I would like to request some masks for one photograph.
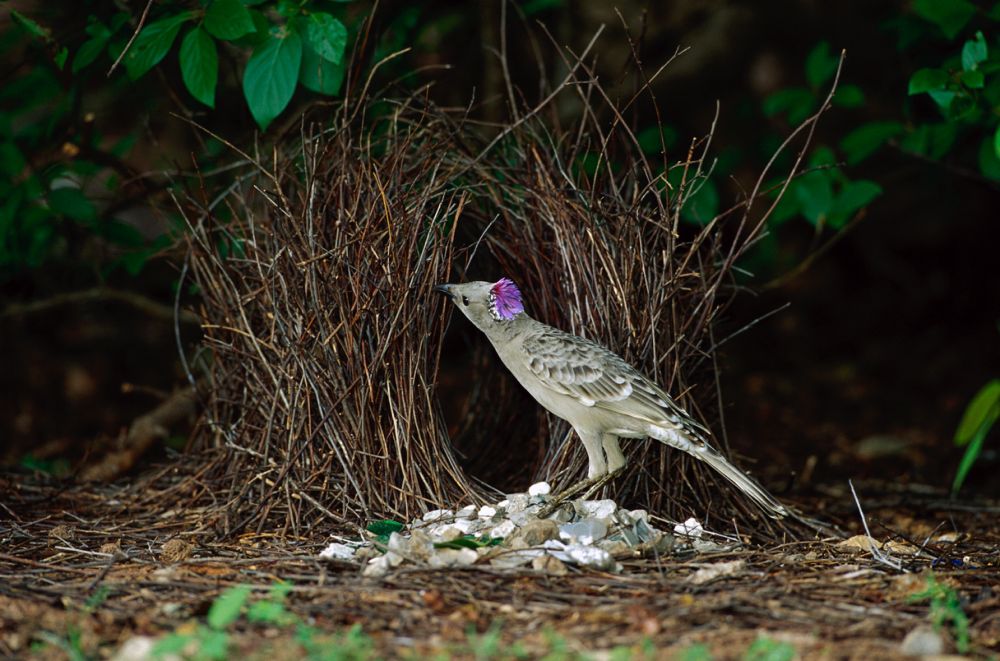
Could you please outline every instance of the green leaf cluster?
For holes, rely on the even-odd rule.
[[[266,598],[249,603],[252,592],[251,586],[243,585],[231,587],[223,591],[210,607],[204,624],[200,624],[191,632],[169,634],[156,642],[153,649],[154,657],[177,655],[202,659],[229,659],[230,630],[245,612],[247,622],[279,626],[298,625],[300,643],[304,626],[294,614],[287,610],[285,603],[293,588],[292,584],[280,581],[273,584]],[[326,658],[311,653],[308,658]]]
[[[780,182],[772,182],[773,194],[781,198],[768,221],[773,229],[796,217],[801,217],[818,229],[828,227],[837,230],[843,228],[856,213],[870,204],[882,193],[882,187],[871,180],[852,180],[839,164],[840,160],[832,148],[820,145],[810,156],[806,171],[790,182],[784,190]],[[839,56],[835,55],[827,42],[820,42],[808,54],[805,61],[804,72],[808,87],[796,87],[777,91],[764,100],[762,110],[766,116],[784,116],[790,124],[799,124],[818,111],[839,64]],[[897,132],[896,124],[879,123],[855,131],[844,138],[839,146],[847,163],[853,165],[867,157]],[[855,85],[845,84],[838,87],[832,99],[833,104],[845,108],[855,108],[865,105],[865,94]]]
[[[81,111],[87,82],[85,69],[105,53],[109,59],[118,56],[129,14],[117,11],[105,22],[91,16],[80,35],[71,60],[69,47],[54,40],[55,30],[20,14],[0,35],[2,48],[19,48],[40,54],[40,65],[17,70],[0,90],[0,185],[0,280],[25,270],[39,268],[55,259],[73,259],[76,254],[87,251],[105,256],[98,265],[102,278],[119,267],[136,274],[150,257],[170,242],[168,235],[148,239],[116,215],[107,200],[121,186],[121,159],[129,152],[138,134],[137,130],[112,138],[97,129],[92,115]],[[88,245],[100,245],[102,249],[94,252]]]
[[[915,48],[925,46],[942,36],[951,43],[950,54],[916,70],[908,77],[907,94],[917,100],[928,98],[940,117],[941,121],[916,124],[899,139],[899,147],[905,151],[939,161],[970,142],[975,145],[974,156],[980,174],[987,179],[1000,182],[1000,41],[997,37],[996,21],[1000,20],[1000,2],[986,16],[993,22],[977,21],[977,8],[963,0],[920,0],[913,5],[915,15],[921,20],[933,24],[940,32],[907,45]],[[979,23],[983,29],[973,30]]]
[[[264,130],[287,108],[298,85],[317,93],[329,96],[337,94],[343,82],[348,31],[343,22],[328,12],[312,10],[309,2],[278,2],[274,5],[281,22],[272,22],[261,8],[248,7],[242,0],[212,0],[203,11],[180,11],[159,19],[143,28],[124,59],[129,77],[134,81],[160,63],[169,52],[182,28],[190,24],[180,46],[178,59],[184,83],[191,96],[206,106],[214,109],[219,76],[218,41],[230,42],[236,47],[252,49],[242,77],[243,94],[248,107],[259,127]]]

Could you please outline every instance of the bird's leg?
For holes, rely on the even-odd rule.
[[[626,460],[622,452],[616,435],[608,433],[604,433],[601,437],[602,447],[607,460],[607,470],[606,474],[602,476],[593,484],[589,488],[582,497],[585,500],[589,500],[596,494],[609,482],[623,471],[626,464]]]
[[[603,485],[609,477],[602,441],[608,435],[576,429],[583,443],[588,456],[588,477],[572,485],[555,496],[544,506],[540,509],[537,515],[540,518],[546,518],[573,495],[582,491],[591,489],[595,484]]]

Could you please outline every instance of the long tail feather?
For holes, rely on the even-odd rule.
[[[774,518],[783,518],[790,514],[789,510],[782,505],[768,492],[752,478],[741,471],[716,450],[700,439],[693,439],[676,430],[659,427],[651,427],[649,431],[650,436],[670,446],[685,452],[709,465],[758,505],[765,513]]]

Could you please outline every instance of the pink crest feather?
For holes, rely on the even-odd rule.
[[[510,320],[524,311],[521,294],[516,284],[508,278],[502,278],[491,286],[490,302],[492,315],[499,320]]]

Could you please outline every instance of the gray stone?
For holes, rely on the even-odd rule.
[[[560,534],[560,529],[557,523],[547,519],[542,520],[536,519],[526,523],[515,531],[505,540],[504,545],[512,549],[536,547],[542,545],[545,541],[558,538]]]
[[[550,575],[557,576],[563,576],[568,573],[568,569],[562,561],[551,555],[546,554],[537,557],[532,560],[532,568]]]
[[[602,539],[607,536],[608,528],[605,522],[600,519],[591,517],[576,522],[564,524],[559,527],[559,535],[561,539],[569,542],[573,542],[585,545],[591,545],[597,540]]]
[[[944,642],[941,636],[932,628],[925,626],[919,626],[908,633],[904,638],[900,645],[900,652],[905,655],[910,656],[926,656],[939,655],[944,652]]]

